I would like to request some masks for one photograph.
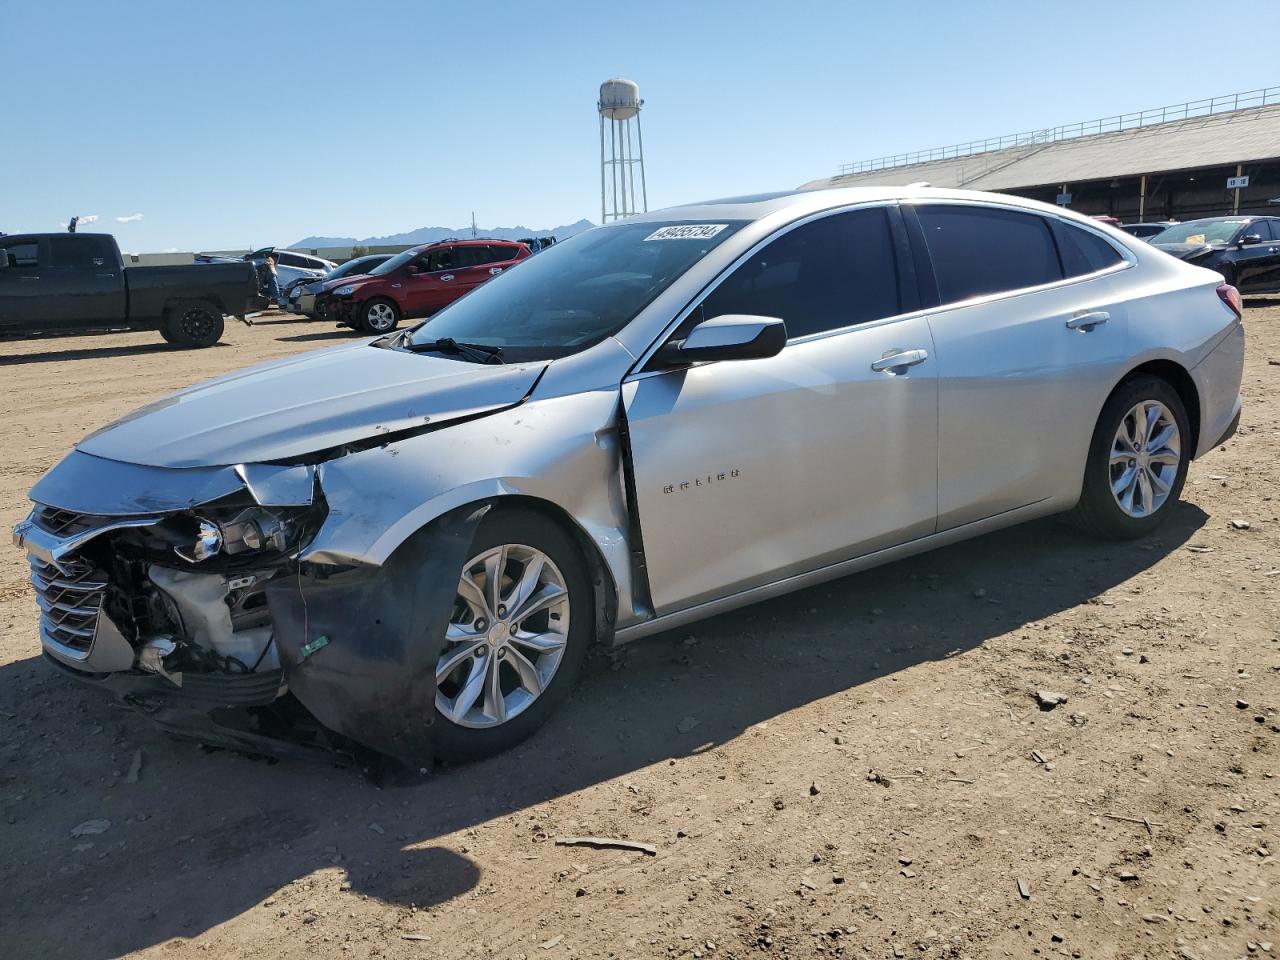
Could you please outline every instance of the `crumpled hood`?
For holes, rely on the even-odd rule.
[[[1181,260],[1193,260],[1213,253],[1217,248],[1209,244],[1203,243],[1159,243],[1151,245]]]
[[[178,468],[262,462],[293,458],[347,443],[508,407],[523,400],[547,364],[542,362],[520,365],[483,365],[361,344],[332,348],[253,367],[188,388],[138,410],[85,438],[77,448],[93,455],[128,463]]]
[[[335,279],[318,281],[311,285],[309,291],[316,294],[329,292],[341,286],[359,284],[372,278],[367,274],[356,274]]]

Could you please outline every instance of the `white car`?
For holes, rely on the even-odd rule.
[[[245,259],[255,263],[265,263],[267,255],[275,255],[277,282],[282,291],[291,283],[300,278],[319,279],[336,268],[337,264],[324,258],[282,249],[269,247],[257,250],[245,256]]]

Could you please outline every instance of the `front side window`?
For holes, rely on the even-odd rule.
[[[893,316],[901,312],[898,273],[888,215],[883,207],[826,216],[793,229],[755,253],[704,300],[702,316],[706,319],[728,314],[747,314],[781,318],[791,339]]]
[[[504,271],[433,316],[410,334],[409,345],[422,345],[443,337],[504,349],[504,359],[518,361],[562,357],[581,351],[622,330],[636,315],[682,275],[743,225],[742,220],[695,224],[657,221],[623,221],[584,232],[520,263],[519,269]]]
[[[1256,235],[1260,237],[1263,242],[1267,242],[1275,238],[1274,235],[1271,222],[1264,220],[1259,220],[1251,224],[1245,229],[1244,234],[1249,235]]]
[[[458,265],[455,248],[450,246],[432,249],[425,254],[423,269],[429,272],[444,270],[457,269]]]
[[[0,247],[6,250],[9,269],[35,270],[39,263],[39,247],[35,241],[15,243],[11,242],[8,243],[0,236]]]
[[[969,205],[923,205],[916,208],[932,263],[942,304],[954,303],[978,297],[1028,288],[1061,280],[1064,275],[1048,222],[1041,216],[1024,212]]]

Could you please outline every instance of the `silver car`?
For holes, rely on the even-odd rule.
[[[1189,462],[1229,436],[1239,419],[1244,340],[1239,297],[1217,274],[1181,262],[1126,234],[1060,209],[1007,196],[894,186],[741,197],[650,213],[591,230],[526,261],[410,330],[256,367],[175,394],[89,436],[31,490],[35,508],[14,535],[29,555],[46,659],[75,677],[114,691],[179,733],[263,748],[263,729],[233,723],[228,705],[319,721],[321,741],[363,746],[412,764],[493,754],[530,734],[568,693],[592,643],[619,643],[1035,517],[1064,512],[1105,538],[1142,537],[1175,510]]]

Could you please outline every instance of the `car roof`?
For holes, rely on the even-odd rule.
[[[686,204],[632,216],[617,223],[647,222],[740,220],[757,221],[785,211],[796,218],[824,210],[853,204],[905,200],[954,200],[997,204],[1057,215],[1096,227],[1100,221],[1061,207],[1012,195],[917,185],[889,185],[800,190],[742,196]]]
[[[519,241],[496,238],[470,238],[466,239],[446,239],[424,243],[411,249],[417,252],[422,252],[441,245],[459,245],[463,246],[476,245],[485,245],[493,243],[516,246],[526,246]]]

